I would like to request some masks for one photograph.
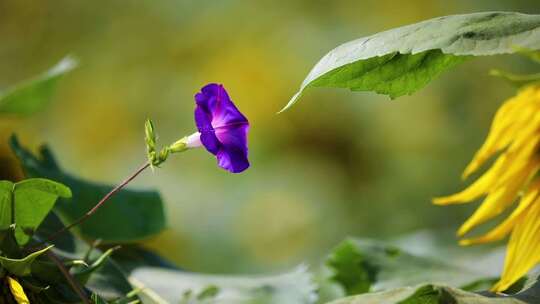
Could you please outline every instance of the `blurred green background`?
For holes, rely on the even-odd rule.
[[[65,169],[89,179],[116,183],[129,174],[145,159],[143,123],[146,118],[152,118],[164,144],[194,132],[193,95],[207,82],[222,82],[251,123],[250,142],[251,169],[237,176],[217,168],[215,159],[203,150],[193,151],[171,158],[162,169],[143,174],[132,186],[158,188],[166,202],[169,230],[143,243],[185,268],[205,272],[249,273],[272,270],[281,270],[304,261],[317,261],[347,235],[388,239],[423,229],[442,231],[455,230],[475,206],[432,207],[430,198],[463,188],[459,174],[485,137],[493,114],[502,101],[514,93],[514,88],[486,73],[493,67],[525,73],[531,64],[515,55],[476,59],[454,69],[414,95],[391,101],[385,96],[334,89],[313,89],[289,112],[274,114],[285,104],[318,59],[340,43],[391,28],[442,15],[493,10],[508,10],[540,14],[539,1],[356,1],[348,0],[320,1],[79,1],[67,0],[45,1],[0,0],[0,89],[49,68],[68,53],[80,58],[81,66],[62,81],[50,108],[30,118],[4,118],[0,121],[1,151],[6,154],[5,140],[15,130],[23,142],[34,147],[46,141],[53,148]]]

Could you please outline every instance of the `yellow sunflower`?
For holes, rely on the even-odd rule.
[[[526,86],[514,97],[506,101],[497,112],[486,140],[463,173],[464,179],[477,170],[487,161],[494,157],[497,157],[489,169],[465,190],[453,195],[434,199],[434,203],[440,205],[467,203],[485,196],[481,205],[474,213],[458,230],[458,234],[461,238],[475,227],[501,214],[509,208],[514,207],[509,216],[501,223],[486,234],[476,238],[460,240],[460,244],[466,245],[498,241],[510,235],[503,272],[500,281],[491,289],[497,292],[504,291],[540,262],[540,176],[538,172],[540,168],[540,84]]]

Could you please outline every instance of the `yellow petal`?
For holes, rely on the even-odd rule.
[[[505,163],[505,156],[503,155],[498,158],[494,165],[477,180],[467,188],[460,192],[449,196],[436,198],[433,199],[433,203],[439,205],[443,205],[459,203],[466,203],[474,200],[488,193],[489,190],[496,184],[502,170]]]
[[[491,290],[499,292],[505,290],[522,277],[531,269],[540,262],[540,201],[536,199],[535,203],[531,204],[522,220],[517,222],[511,236],[507,251],[503,273],[501,279]]]
[[[538,113],[538,105],[526,98],[517,96],[511,99],[503,104],[503,105],[496,115],[486,140],[482,146],[477,152],[470,163],[466,168],[462,176],[463,179],[467,178],[470,174],[474,172],[487,160],[497,152],[505,148],[513,141],[517,134],[522,133],[523,127],[529,126],[534,114]]]
[[[464,179],[474,172],[487,160],[499,150],[504,148],[511,140],[514,129],[510,128],[514,118],[509,112],[517,103],[510,100],[504,104],[497,112],[489,132],[487,138],[482,146],[475,154],[475,155],[464,171],[462,177]]]
[[[521,171],[525,170],[530,163],[538,163],[538,158],[535,154],[538,149],[540,138],[540,133],[536,136],[530,136],[526,142],[523,142],[521,148],[517,151],[509,151],[505,152],[504,165],[500,165],[505,169],[500,171],[500,174],[497,179],[497,183],[493,187],[500,187],[511,182]]]
[[[528,192],[520,202],[519,206],[512,213],[505,221],[484,235],[476,238],[469,239],[465,239],[460,241],[460,245],[466,246],[469,245],[483,243],[496,241],[500,240],[508,235],[514,227],[517,222],[521,220],[525,216],[525,212],[533,202],[538,203],[540,188],[540,180],[537,180],[534,185],[530,186]]]
[[[7,279],[8,285],[11,292],[14,298],[18,304],[30,304],[30,303],[25,293],[23,288],[16,279],[12,278],[8,276]]]
[[[467,233],[476,226],[483,223],[500,214],[515,201],[522,187],[528,182],[531,177],[538,169],[538,162],[531,162],[524,169],[505,185],[490,193],[482,203],[481,205],[466,222],[462,225],[458,231],[458,235],[462,236]]]

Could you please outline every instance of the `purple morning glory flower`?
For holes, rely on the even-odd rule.
[[[247,140],[247,135],[249,127],[249,123],[247,119],[236,107],[221,84],[212,83],[203,87],[200,92],[195,95],[196,106],[195,113],[195,120],[199,132],[188,137],[187,142],[187,147],[195,147],[203,145],[210,153],[216,155],[219,166],[233,173],[239,173],[249,168]]]

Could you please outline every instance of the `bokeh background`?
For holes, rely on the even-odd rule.
[[[282,270],[302,262],[318,261],[346,235],[390,239],[420,231],[448,232],[458,227],[475,206],[441,207],[431,206],[430,198],[460,189],[466,184],[459,180],[460,173],[486,135],[493,114],[502,101],[514,93],[513,87],[487,73],[491,67],[526,73],[531,64],[515,55],[476,59],[450,71],[414,95],[393,100],[373,93],[357,93],[336,89],[313,89],[290,111],[276,116],[320,57],[338,44],[380,31],[442,15],[492,10],[508,10],[540,14],[539,1],[458,0],[454,1],[355,1],[351,0],[315,1],[232,1],[82,1],[62,0],[46,1],[0,0],[0,89],[45,70],[69,53],[80,59],[81,66],[62,80],[52,105],[32,118],[3,118],[0,122],[0,152],[7,155],[6,138],[16,131],[23,142],[34,147],[46,141],[52,147],[66,170],[92,180],[116,183],[130,173],[145,159],[143,123],[146,118],[153,118],[162,143],[168,143],[193,132],[193,94],[207,82],[221,82],[251,122],[250,145],[251,169],[235,176],[217,168],[213,157],[201,149],[171,158],[161,169],[143,174],[132,186],[158,189],[166,202],[169,230],[143,243],[181,266],[196,271],[222,273],[247,273]]]

